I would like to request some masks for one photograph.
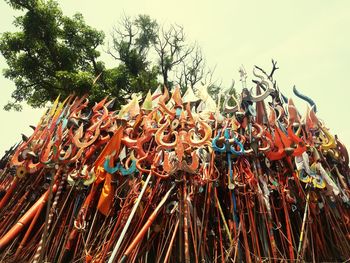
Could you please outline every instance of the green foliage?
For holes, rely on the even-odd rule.
[[[213,85],[215,84],[208,86],[208,93],[216,100],[218,99],[218,95],[220,91],[221,89],[222,91],[222,87],[217,85]]]
[[[116,66],[112,68],[106,68],[103,62],[99,60],[100,54],[98,50],[104,42],[104,33],[93,28],[86,24],[81,14],[76,14],[72,17],[68,17],[63,14],[56,1],[50,0],[7,0],[8,4],[14,9],[23,11],[22,15],[15,18],[14,23],[19,32],[3,32],[0,37],[0,51],[6,60],[9,67],[3,73],[5,77],[14,81],[16,87],[12,94],[13,101],[4,106],[5,110],[21,110],[20,102],[26,102],[33,107],[42,107],[49,101],[54,101],[59,94],[62,99],[73,93],[77,95],[88,94],[91,103],[96,102],[107,96],[116,97],[115,107],[117,108],[131,98],[131,94],[138,93],[145,95],[149,89],[155,90],[159,83],[158,78],[169,88],[177,84],[181,85],[184,91],[188,85],[192,87],[204,77],[204,60],[199,49],[185,43],[185,35],[182,27],[173,24],[167,29],[158,25],[157,21],[146,15],[140,15],[134,18],[124,16],[112,36],[112,45],[107,52],[116,59]]]
[[[70,18],[63,15],[57,3],[53,1],[46,2],[38,0],[27,1],[13,0],[8,2],[13,8],[25,11],[23,15],[16,17],[14,24],[22,31],[16,32],[6,32],[1,35],[0,42],[0,51],[5,58],[9,67],[4,72],[4,76],[14,81],[17,89],[11,94],[14,101],[6,105],[4,109],[19,109],[14,106],[23,101],[34,107],[41,107],[48,101],[52,101],[60,94],[65,97],[72,93],[80,95],[90,92],[92,86],[92,82],[96,75],[103,70],[103,64],[96,61],[100,55],[96,48],[103,43],[104,36],[103,32],[98,31],[85,24],[82,15],[77,14]]]
[[[159,84],[157,79],[159,72],[157,65],[153,65],[148,55],[150,49],[155,43],[157,36],[158,25],[157,22],[146,15],[140,15],[134,19],[127,17],[123,17],[119,28],[116,28],[113,34],[113,46],[107,52],[118,61],[119,65],[115,68],[107,70],[106,74],[108,79],[108,85],[112,95],[119,97],[119,100],[123,100],[131,98],[131,94],[140,92],[145,95],[149,89],[154,90]]]
[[[139,33],[137,37],[135,39],[135,45],[138,49],[139,53],[142,54],[146,55],[146,54],[153,44],[154,45],[157,41],[157,35],[158,37],[157,31],[159,27],[158,23],[154,20],[151,19],[150,16],[146,15],[139,15],[135,20],[135,26],[139,29]]]

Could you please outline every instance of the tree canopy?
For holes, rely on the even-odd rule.
[[[101,59],[101,52],[105,38],[104,33],[86,24],[81,14],[76,14],[71,17],[65,16],[56,1],[30,0],[8,0],[7,2],[13,9],[23,11],[22,15],[16,17],[13,24],[18,28],[18,32],[5,32],[0,35],[0,51],[8,63],[8,68],[3,71],[4,76],[14,82],[16,87],[12,94],[12,100],[4,108],[8,110],[12,109],[21,110],[21,102],[26,102],[33,107],[42,107],[49,101],[53,101],[59,94],[63,99],[72,93],[78,95],[89,94],[89,98],[92,103],[99,100],[108,95],[116,97],[116,107],[128,100],[132,93],[146,93],[149,89],[154,90],[160,83],[170,88],[178,83],[184,91],[188,85],[192,87],[200,81],[207,82],[208,76],[212,76],[212,71],[206,67],[205,60],[200,48],[195,44],[186,43],[184,29],[179,25],[162,26],[148,15],[141,15],[134,17],[123,16],[111,35],[112,40],[106,52],[116,60],[116,65],[108,69]]]
[[[90,92],[92,88],[92,80],[104,67],[102,62],[96,61],[100,55],[96,48],[103,43],[104,33],[86,25],[82,16],[78,13],[71,18],[63,15],[56,2],[52,1],[45,2],[32,0],[28,1],[13,0],[8,2],[13,8],[26,11],[24,15],[15,17],[14,25],[21,30],[17,32],[6,32],[1,35],[0,50],[7,62],[9,68],[4,71],[4,76],[14,81],[17,89],[11,94],[16,103],[9,103],[5,109],[9,109],[22,101],[27,101],[30,106],[37,107],[43,106],[48,101],[52,101],[60,94],[64,97],[73,92],[79,95]]]

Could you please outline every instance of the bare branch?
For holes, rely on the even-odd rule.
[[[190,84],[189,80],[190,80],[189,76],[186,72],[188,67],[193,67],[193,65],[189,66],[187,59],[193,52],[196,46],[190,46],[185,43],[185,36],[184,32],[183,27],[175,24],[166,29],[162,27],[159,33],[157,38],[157,42],[154,47],[157,54],[159,58],[159,66],[162,74],[163,80],[165,85],[168,86],[169,82],[168,78],[169,72],[175,69],[176,70],[177,66],[182,67],[176,75],[180,84],[181,85],[185,85]]]
[[[272,58],[272,61],[273,67],[269,76],[268,76],[270,80],[273,80],[273,75],[276,70],[279,69],[276,65],[277,65],[277,61],[274,61]]]
[[[108,47],[107,53],[117,60],[121,60],[123,59],[119,56],[115,55],[114,52],[120,54],[121,48],[125,42],[127,46],[127,50],[130,50],[132,45],[134,44],[134,39],[137,35],[139,31],[135,26],[133,20],[128,16],[124,15],[119,22],[119,26],[117,27],[113,27],[113,32],[112,30],[111,36],[113,41],[113,45],[112,47],[114,51],[113,53],[110,47]]]
[[[270,74],[267,74],[266,71],[256,65],[255,64],[255,68],[256,68],[262,72],[272,83],[273,81],[273,75],[276,70],[279,69],[276,65],[277,65],[277,61],[276,61],[272,59],[272,64],[273,66],[271,71]]]
[[[193,49],[195,49],[195,52],[192,52],[192,56],[190,56],[190,61],[183,61],[183,76],[184,74],[186,80],[186,84],[188,84],[193,88],[196,83],[197,83],[203,78],[205,69],[205,62],[201,51],[199,47],[194,45]]]
[[[208,70],[205,75],[204,80],[205,81],[201,83],[204,85],[208,85],[209,86],[214,84],[213,80],[211,79],[213,79],[213,75],[215,71],[217,66],[215,65],[213,69],[208,69]]]

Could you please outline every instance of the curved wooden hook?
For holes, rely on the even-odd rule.
[[[73,141],[75,145],[79,148],[85,148],[89,146],[94,143],[100,134],[100,127],[98,124],[97,126],[93,136],[90,140],[85,142],[81,142],[80,139],[82,138],[83,134],[83,125],[81,124],[73,138]]]
[[[167,118],[167,121],[159,128],[155,134],[155,139],[156,143],[164,149],[172,149],[176,147],[177,141],[177,132],[175,131],[172,133],[175,135],[175,139],[174,141],[170,143],[166,142],[163,140],[164,136],[164,132],[168,127],[170,124],[169,120]]]
[[[254,102],[258,102],[263,100],[267,98],[269,95],[275,91],[272,87],[271,89],[270,86],[268,82],[264,80],[263,80],[258,84],[262,86],[262,85],[266,86],[265,92],[257,96],[252,95],[252,89],[254,88],[251,88],[250,93],[250,100]]]
[[[336,148],[336,144],[334,136],[330,134],[330,133],[327,128],[326,129],[323,125],[319,125],[320,128],[326,137],[327,139],[327,143],[323,143],[321,146],[322,151],[323,150],[327,150]]]
[[[314,101],[309,97],[300,93],[296,88],[295,84],[293,87],[293,92],[296,96],[305,101],[308,102],[311,107],[314,107],[314,111],[317,112],[317,107]]]
[[[188,141],[191,146],[194,146],[199,147],[204,145],[207,143],[209,143],[212,133],[212,129],[211,128],[206,122],[199,120],[199,123],[201,127],[202,127],[204,131],[204,135],[202,139],[198,140],[195,140],[192,138],[194,133],[195,133],[195,129],[193,127],[188,133]]]

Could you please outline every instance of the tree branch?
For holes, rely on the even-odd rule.
[[[275,61],[272,59],[273,68],[272,68],[271,72],[268,77],[269,77],[270,80],[273,80],[273,75],[276,70],[279,69],[276,65],[277,65],[277,61]]]

